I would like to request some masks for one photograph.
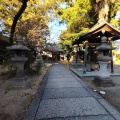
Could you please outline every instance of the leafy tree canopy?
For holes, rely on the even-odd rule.
[[[102,15],[104,15],[106,21],[110,22],[116,26],[117,28],[119,25],[119,18],[117,21],[115,18],[117,11],[119,11],[120,9],[120,0],[68,0],[68,1],[63,4],[66,4],[66,7],[61,7],[55,11],[56,15],[61,18],[61,20],[66,22],[67,26],[67,33],[65,33],[65,31],[62,32],[60,36],[61,39],[60,44],[64,44],[63,45],[69,41],[68,45],[72,46],[71,45],[70,43],[75,40],[77,36],[81,35],[81,34],[86,32],[99,20]],[[76,36],[71,38],[70,35],[72,36],[73,34]]]
[[[50,18],[49,14],[48,14],[52,8],[55,1],[53,0],[52,1],[46,0],[45,1],[39,0],[27,0],[27,6],[17,22],[17,24],[15,30],[15,36],[19,34],[23,35],[25,37],[31,42],[36,43],[38,39],[40,42],[44,40],[45,38],[49,33],[49,29],[47,25]],[[11,27],[16,14],[17,14],[21,6],[22,6],[23,0],[1,0],[0,9],[0,19],[3,20],[4,20],[4,24],[7,31],[8,30],[10,32]]]

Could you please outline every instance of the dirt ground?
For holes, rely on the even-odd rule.
[[[21,120],[25,114],[27,110],[29,105],[34,97],[35,94],[38,88],[40,83],[42,80],[48,69],[51,65],[50,63],[46,63],[44,67],[43,67],[40,75],[38,75],[28,76],[28,78],[31,82],[31,87],[26,89],[9,89],[9,87],[13,78],[11,78],[6,75],[2,75],[2,73],[0,70],[0,120]]]
[[[92,81],[93,81],[94,78],[92,77],[88,77],[80,78],[90,87],[94,89],[92,90],[94,90],[99,94],[105,98],[110,104],[120,112],[120,76],[114,76],[112,77],[113,83],[116,85],[113,87],[98,87],[94,85]],[[119,73],[120,73],[120,65],[114,65],[114,72]],[[104,94],[100,94],[100,91],[103,91],[107,94],[102,95]]]

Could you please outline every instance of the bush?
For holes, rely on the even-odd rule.
[[[35,69],[38,74],[41,70],[43,65],[42,66],[42,61],[40,59],[38,62],[37,60],[36,68]]]
[[[1,66],[1,70],[3,74],[7,74],[11,76],[14,75],[16,70],[17,70],[17,66],[16,65],[13,61],[9,60],[4,62],[3,62]]]

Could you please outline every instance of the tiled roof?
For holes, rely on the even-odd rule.
[[[52,52],[63,52],[65,50],[63,50],[58,46],[55,44],[48,44],[47,49]]]
[[[119,30],[113,26],[109,23],[105,21],[98,21],[89,31],[85,33],[80,35],[78,38],[73,44],[77,44],[81,43],[86,40],[91,39],[92,40],[93,39],[97,39],[98,36],[104,35],[103,33],[102,35],[102,30],[105,30],[105,35],[108,37],[112,37],[112,40],[116,40],[116,39],[120,38],[120,30]]]

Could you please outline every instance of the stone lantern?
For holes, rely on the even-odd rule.
[[[74,48],[74,52],[73,59],[71,63],[71,65],[76,67],[77,66],[77,62],[76,57],[77,59],[77,49],[78,45],[76,44],[72,47]]]
[[[100,69],[97,76],[94,78],[94,83],[95,83],[99,86],[103,87],[114,86],[114,85],[110,76],[110,74],[107,69],[107,66],[109,62],[112,58],[108,55],[109,54],[105,52],[107,51],[108,53],[109,50],[113,50],[114,49],[111,45],[107,43],[107,37],[103,36],[101,39],[101,44],[100,45],[96,47],[96,51],[100,52],[99,53],[98,58],[98,62],[100,66]]]
[[[73,55],[73,59],[71,63],[72,66],[77,67],[83,65],[80,63],[80,59],[78,55],[79,49],[79,47],[76,43],[73,47],[74,49],[74,53],[76,54]]]
[[[25,58],[25,53],[26,51],[30,51],[31,50],[26,47],[27,46],[22,45],[22,37],[20,36],[18,36],[16,40],[16,41],[18,44],[10,46],[11,47],[7,47],[7,49],[13,51],[15,53],[14,57],[11,58],[12,61],[15,62],[15,63],[17,67],[17,69],[16,74],[12,83],[12,87],[25,87],[29,85],[28,79],[27,78],[24,73],[24,66],[25,62],[29,59],[26,57]]]
[[[34,64],[35,65],[37,65],[38,61],[41,61],[43,66],[44,64],[41,54],[41,49],[40,49],[42,46],[41,47],[39,41],[35,47],[36,47],[37,56],[36,54],[36,58]]]

